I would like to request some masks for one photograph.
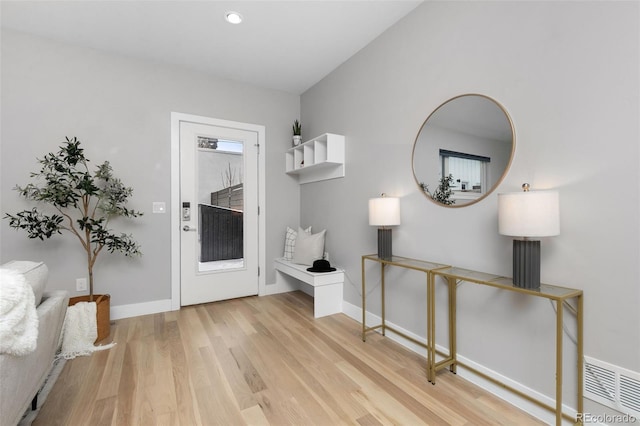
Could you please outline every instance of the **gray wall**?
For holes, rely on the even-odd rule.
[[[12,188],[17,184],[26,185],[31,171],[37,170],[36,158],[57,150],[66,136],[77,136],[82,142],[88,156],[95,164],[109,159],[118,176],[135,191],[130,207],[146,212],[142,218],[131,222],[114,223],[114,229],[133,234],[142,245],[143,257],[133,260],[120,255],[101,254],[94,271],[98,291],[112,294],[112,305],[123,305],[170,299],[170,214],[152,214],[151,209],[153,201],[165,201],[170,211],[170,113],[178,112],[266,126],[266,146],[262,151],[266,156],[266,234],[267,284],[275,281],[270,265],[273,258],[281,256],[286,226],[298,226],[299,189],[294,180],[284,174],[284,153],[291,145],[291,124],[299,115],[299,96],[235,83],[157,63],[144,62],[87,49],[74,47],[10,31],[2,31],[2,102],[0,212],[15,212],[27,207]],[[44,242],[27,240],[26,234],[9,228],[7,220],[0,223],[0,262],[16,259],[44,260],[50,268],[51,288],[69,290],[75,296],[75,278],[86,276],[83,252],[78,243],[67,234]]]
[[[301,191],[301,223],[327,230],[327,247],[333,262],[347,269],[344,301],[360,306],[360,255],[376,252],[376,230],[367,223],[367,200],[383,192],[401,197],[402,224],[393,230],[394,253],[499,274],[511,275],[511,239],[497,233],[497,192],[518,191],[524,181],[536,189],[556,188],[561,196],[561,236],[542,240],[542,282],[585,290],[585,354],[634,371],[640,371],[639,198],[639,6],[637,2],[427,2],[308,91],[301,98],[302,120],[310,133],[333,132],[347,136],[346,178],[304,185]],[[511,169],[497,191],[478,204],[458,209],[443,208],[425,199],[414,182],[410,163],[413,141],[425,118],[446,99],[465,93],[483,93],[504,104],[515,122],[517,145]],[[548,302],[466,285],[459,289],[458,353],[547,395],[553,395],[554,310]],[[413,272],[395,273],[388,293],[387,319],[421,336],[426,336],[424,275]],[[575,408],[575,372],[566,370],[566,401]],[[440,287],[437,297],[439,324],[444,324],[445,297]],[[369,295],[368,309],[379,315],[378,289]],[[575,347],[568,339],[566,360],[574,366]],[[373,267],[369,268],[372,286],[380,282]],[[444,327],[438,327],[438,343],[444,344]],[[523,363],[543,368],[522,368]]]

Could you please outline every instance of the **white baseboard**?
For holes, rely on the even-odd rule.
[[[167,299],[165,300],[160,300],[156,301],[125,305],[111,306],[110,315],[111,320],[114,320],[138,316],[158,313],[172,311],[172,306],[171,299]]]
[[[114,320],[138,316],[172,311],[181,309],[179,305],[177,309],[173,309],[171,299],[162,300],[133,304],[125,305],[111,306],[110,315],[111,320]],[[282,293],[297,290],[299,289],[284,286],[280,286],[275,284],[271,284],[265,285],[265,290],[263,295],[269,295]]]
[[[507,389],[477,375],[460,365],[457,369],[457,375],[473,383],[489,392],[548,424],[555,424],[555,415],[547,410],[524,398],[520,397]],[[456,357],[459,361],[480,372],[494,378],[519,391],[531,396],[540,401],[550,406],[555,406],[555,401],[551,398],[527,387],[463,356],[458,353]],[[426,349],[389,330],[385,336],[426,358]],[[362,319],[362,309],[358,306],[343,301],[343,313],[361,323]],[[417,335],[387,320],[388,325],[413,338],[420,342],[426,344],[426,338]],[[369,325],[381,324],[381,317],[367,312],[366,320]],[[577,411],[570,407],[564,406],[565,412],[575,416]],[[573,425],[574,423],[563,418],[563,425]],[[446,353],[448,349],[437,345],[437,349]]]

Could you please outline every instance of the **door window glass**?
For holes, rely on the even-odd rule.
[[[239,141],[224,140],[198,135],[197,164],[198,169],[196,182],[198,195],[199,239],[199,257],[198,272],[244,268],[244,197],[243,180],[244,168],[243,143]]]

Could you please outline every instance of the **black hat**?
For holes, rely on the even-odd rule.
[[[330,262],[324,259],[318,259],[320,260],[315,260],[312,267],[311,268],[307,268],[307,271],[320,273],[323,272],[327,272],[336,271],[336,268],[330,266]]]

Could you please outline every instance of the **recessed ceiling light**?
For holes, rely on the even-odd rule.
[[[232,24],[237,24],[241,23],[243,19],[241,14],[238,13],[238,12],[231,11],[227,12],[226,11],[225,17],[226,21]]]

